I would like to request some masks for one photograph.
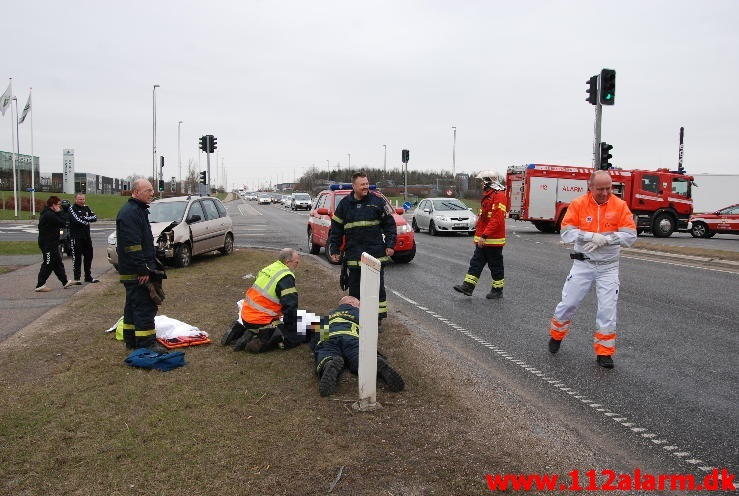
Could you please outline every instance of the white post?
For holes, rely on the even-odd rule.
[[[361,255],[360,267],[361,273],[360,294],[361,292],[359,323],[360,327],[358,379],[359,401],[353,404],[354,409],[360,411],[371,411],[382,407],[376,400],[377,350],[380,272],[381,266],[380,261],[365,252]]]
[[[18,205],[17,182],[18,182],[17,175],[17,155],[18,151],[15,149],[16,145],[16,139],[15,134],[17,122],[17,112],[15,117],[13,117],[13,111],[12,100],[10,105],[11,117],[11,131],[12,141],[11,145],[12,151],[13,184],[14,206],[14,216],[17,220],[19,214]],[[12,95],[12,88],[11,90],[11,97]],[[12,77],[11,79],[11,85],[12,83]]]

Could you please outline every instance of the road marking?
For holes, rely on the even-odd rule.
[[[504,349],[489,342],[466,329],[445,318],[426,307],[421,306],[394,290],[390,289],[392,293],[435,318],[440,322],[458,331],[463,335],[468,337],[494,353],[519,367],[524,371],[531,374],[546,383],[576,399],[600,413],[607,418],[611,419],[638,436],[649,439],[656,445],[668,444],[667,439],[653,439],[658,437],[657,433],[647,432],[648,428],[637,426],[636,422],[627,422],[628,417],[616,413],[609,409],[605,403],[600,403],[583,395],[569,387],[565,387],[566,382],[548,376],[552,374],[545,374],[509,353]],[[692,465],[696,465],[704,462],[697,458],[686,459],[691,453],[687,451],[681,451],[677,445],[669,445],[662,448],[681,460]],[[714,468],[700,465],[699,470],[707,472]]]
[[[697,269],[726,273],[730,274],[739,275],[739,272],[729,270],[717,269],[713,268],[703,267],[680,263],[663,261],[656,260],[625,255],[622,254],[621,257],[623,258],[664,264]]]

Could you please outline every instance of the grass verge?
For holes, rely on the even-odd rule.
[[[688,255],[705,257],[715,259],[735,261],[739,261],[739,252],[735,252],[723,250],[719,250],[696,247],[692,247],[678,246],[638,241],[632,246],[635,248],[682,255]]]
[[[39,254],[40,250],[37,241],[0,241],[0,255],[16,255]]]
[[[115,219],[117,213],[121,206],[128,200],[129,196],[94,194],[88,194],[86,197],[87,204],[93,210],[100,220],[105,219]],[[4,191],[0,203],[0,220],[16,220],[14,209],[6,205],[13,197],[12,191]],[[67,199],[73,204],[76,196],[72,194],[54,193],[45,193],[37,192],[35,196],[37,201],[42,200],[45,202],[49,197],[53,195],[57,196],[63,200]],[[30,210],[20,210],[18,220],[28,220],[32,219]],[[30,198],[31,194],[27,192],[22,192],[20,198]],[[41,210],[37,208],[36,215],[37,220]]]
[[[494,404],[476,405],[458,392],[468,389],[445,378],[446,368],[437,366],[429,344],[411,339],[412,333],[391,316],[380,337],[380,347],[406,379],[407,391],[395,394],[380,388],[378,398],[385,408],[372,413],[354,414],[348,406],[356,396],[356,379],[345,373],[335,398],[320,398],[313,370],[313,358],[307,346],[259,355],[239,354],[215,344],[186,350],[187,366],[167,373],[130,368],[123,363],[126,353],[122,344],[103,332],[121,316],[124,289],[108,273],[102,284],[87,287],[70,300],[0,345],[0,464],[3,468],[0,493],[17,495],[56,494],[93,495],[122,495],[325,494],[341,469],[342,476],[331,494],[371,495],[388,494],[478,494],[484,490],[484,473],[521,470],[513,451],[529,448],[531,441],[510,442],[510,427],[501,428],[500,417],[510,415],[508,408],[493,412]],[[201,257],[187,269],[171,269],[165,287],[168,296],[159,313],[197,325],[217,341],[236,315],[235,303],[254,278],[243,279],[274,260],[274,253],[241,249],[229,257]],[[336,275],[306,257],[296,273],[301,307],[323,314],[332,308],[340,295]],[[458,375],[455,379],[469,385],[473,379]],[[527,433],[527,423],[515,430]],[[491,420],[480,422],[481,411]]]

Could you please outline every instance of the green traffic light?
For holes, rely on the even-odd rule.
[[[612,93],[611,95],[610,93],[606,95],[606,100],[608,100],[612,99]]]

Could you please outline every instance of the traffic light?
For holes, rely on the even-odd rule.
[[[160,192],[164,192],[165,188],[165,184],[164,180],[160,179],[158,182],[158,191]]]
[[[613,167],[609,162],[613,155],[609,151],[613,149],[613,146],[605,142],[601,142],[600,145],[600,167],[599,165],[600,170],[607,170]]]
[[[201,171],[200,174],[200,178],[199,182],[202,184],[206,185],[207,183],[207,178],[206,176],[207,172],[205,171]]]
[[[199,149],[205,152],[207,152],[208,149],[207,144],[207,136],[203,136],[199,138]]]
[[[615,100],[616,78],[616,71],[612,69],[602,69],[600,77],[601,90],[600,97],[600,101],[602,105],[613,105]]]
[[[217,147],[216,145],[217,143],[217,139],[214,135],[209,135],[210,140],[209,144],[209,148],[208,152],[213,154]]]
[[[598,100],[597,94],[598,76],[594,75],[585,83],[588,84],[588,88],[586,91],[588,94],[586,101],[592,105],[596,105]]]
[[[408,163],[409,161],[409,150],[405,149],[403,149],[402,152],[402,162],[404,163]]]

